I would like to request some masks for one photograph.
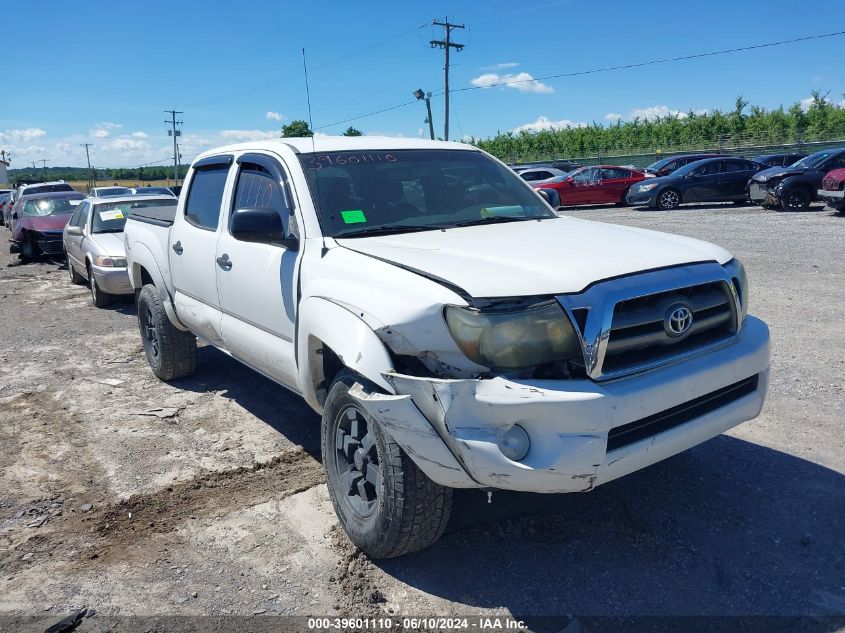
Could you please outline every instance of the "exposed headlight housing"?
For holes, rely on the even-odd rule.
[[[734,258],[724,265],[725,270],[727,271],[732,280],[733,286],[739,297],[741,307],[740,326],[747,315],[748,308],[749,286],[746,272],[744,266],[738,259]]]
[[[481,310],[456,306],[446,306],[445,317],[451,335],[462,352],[471,360],[480,365],[499,370],[520,369],[564,359],[578,359],[582,357],[576,332],[561,306],[555,301],[550,301],[526,308],[509,310]]]
[[[644,184],[638,185],[637,191],[641,192],[646,192],[651,190],[658,186],[657,183],[646,183],[648,184]]]
[[[127,261],[125,257],[115,257],[99,255],[95,257],[95,265],[103,267],[127,267]]]

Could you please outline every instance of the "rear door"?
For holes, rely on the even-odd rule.
[[[232,354],[266,375],[292,388],[296,388],[297,376],[294,349],[299,251],[276,243],[247,242],[236,239],[230,232],[230,215],[236,209],[271,209],[280,215],[286,236],[297,234],[289,175],[278,158],[266,153],[246,153],[237,158],[232,203],[228,208],[226,226],[221,228],[216,255],[216,275],[222,315],[222,334],[226,347]]]
[[[719,181],[719,196],[724,198],[739,199],[744,199],[746,186],[750,178],[757,170],[756,164],[746,160],[738,159],[729,159],[724,161],[724,167],[723,172]]]
[[[723,161],[716,160],[705,164],[698,167],[685,177],[684,181],[686,185],[683,195],[684,202],[707,201],[711,201],[718,197],[719,186],[719,181],[723,167]]]
[[[180,203],[170,235],[169,258],[176,310],[180,320],[199,336],[218,346],[224,347],[221,331],[221,315],[217,285],[216,268],[217,243],[221,228],[221,216],[224,210],[223,205],[229,186],[229,177],[233,160],[233,155],[222,155],[204,159],[194,164],[184,201]]]
[[[615,203],[620,202],[625,191],[628,185],[629,171],[625,169],[612,167],[613,168],[601,168],[601,175],[600,184],[597,190],[597,197],[596,202],[611,203]]]

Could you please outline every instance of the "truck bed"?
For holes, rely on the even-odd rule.
[[[177,206],[169,206],[165,207],[147,207],[132,209],[130,216],[133,220],[158,226],[169,227],[173,224],[175,217]]]

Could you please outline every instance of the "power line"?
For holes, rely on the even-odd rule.
[[[444,91],[445,97],[444,103],[445,107],[444,124],[444,140],[449,141],[449,83],[450,49],[454,48],[458,53],[464,48],[464,44],[456,43],[451,41],[451,33],[453,29],[465,29],[465,25],[449,23],[448,16],[443,23],[435,19],[432,25],[444,27],[445,40],[431,40],[430,44],[432,48],[442,48],[445,52],[445,63],[444,67],[445,83],[445,87]]]
[[[472,86],[458,89],[453,92],[462,92],[500,86],[554,79],[571,77],[612,71],[630,69],[673,62],[689,60],[759,49],[806,41],[815,40],[837,36],[845,35],[845,31],[839,31],[830,33],[808,36],[767,43],[720,50],[641,62],[559,74],[543,76],[529,79],[511,80],[478,86]]]
[[[845,35],[845,31],[833,32],[753,45],[700,53],[682,56],[652,60],[630,64],[618,65],[533,78],[529,80],[511,80],[483,86],[474,86],[456,89],[450,92],[462,92],[512,84],[577,76],[620,70],[636,68],[652,65],[702,58],[773,47]],[[351,121],[366,118],[413,104],[417,101],[410,101],[370,112],[329,124],[322,125],[314,129],[323,129]],[[446,90],[442,90],[433,94],[433,96],[442,96]]]

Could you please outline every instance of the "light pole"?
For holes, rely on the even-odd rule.
[[[430,136],[431,140],[435,140],[434,131],[430,102],[431,92],[425,93],[422,89],[418,89],[412,94],[419,100],[424,100],[427,111],[427,117],[426,121],[429,126]]]

